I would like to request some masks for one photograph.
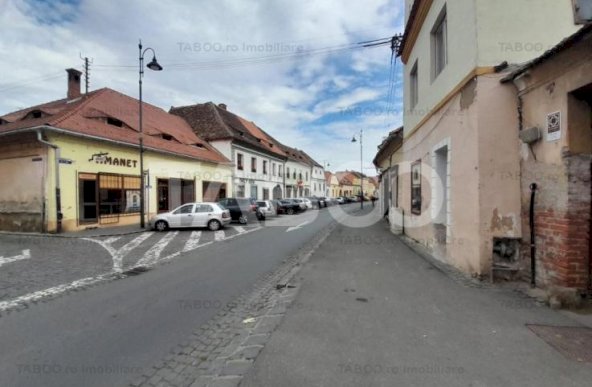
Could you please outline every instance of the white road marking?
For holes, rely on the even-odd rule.
[[[238,226],[234,226],[233,228],[240,234],[244,233],[245,231],[244,227]]]
[[[54,297],[66,292],[78,289],[114,279],[113,271],[94,277],[89,277],[74,281],[70,283],[59,285],[24,295],[8,301],[4,301],[0,302],[0,312],[15,308],[21,305],[45,299],[45,298]],[[119,237],[107,239],[103,241],[86,238],[85,239],[99,244],[109,251],[117,252],[110,244],[119,239]],[[241,234],[237,234],[227,237],[227,241],[236,237],[254,232],[265,228],[260,226],[247,230]],[[177,252],[161,259],[159,262],[170,260],[182,254],[182,252]],[[207,246],[214,243],[214,241],[210,241],[197,246],[195,249]],[[137,238],[123,247],[126,247],[139,239]],[[146,233],[147,235],[142,241],[149,237],[153,233]],[[184,255],[188,257],[192,255],[188,254]],[[127,276],[122,276],[118,278],[124,278]]]
[[[11,257],[4,258],[3,256],[0,256],[0,266],[9,263],[25,259],[30,259],[31,257],[30,251],[31,250],[27,249],[26,250],[22,250],[22,254]]]
[[[40,300],[49,297],[58,295],[68,291],[78,289],[82,287],[89,286],[113,278],[112,272],[95,277],[89,277],[74,281],[70,283],[60,285],[18,297],[12,300],[0,302],[0,311],[8,310],[23,304]]]
[[[165,247],[177,236],[179,232],[175,231],[176,232],[169,232],[158,242],[137,262],[135,266],[141,266],[150,265],[156,262],[160,257]]]
[[[119,249],[115,249],[111,244],[120,239],[120,237],[109,238],[105,240],[101,240],[89,238],[82,238],[100,245],[108,251],[112,257],[113,263],[113,271],[118,272],[122,272],[122,266],[123,258],[147,239],[154,233],[152,232],[142,234]]]
[[[296,226],[290,227],[285,231],[288,232],[289,232],[300,229],[301,228],[310,222],[306,221]]]
[[[219,241],[224,240],[226,236],[224,231],[216,231],[214,236],[215,240],[215,241]]]
[[[199,242],[202,234],[201,231],[193,231],[190,236],[185,245],[182,251],[183,252],[185,252],[190,251],[195,249],[199,246]]]

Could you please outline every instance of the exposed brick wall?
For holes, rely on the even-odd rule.
[[[523,218],[524,240],[522,248],[522,269],[526,278],[530,273],[530,237],[529,214],[530,197],[529,184],[535,182],[538,186],[535,202],[535,230],[537,274],[537,285],[541,287],[564,287],[585,290],[588,286],[589,237],[591,204],[590,165],[591,159],[590,155],[571,155],[564,153],[563,157],[564,165],[555,165],[527,162],[522,165]]]

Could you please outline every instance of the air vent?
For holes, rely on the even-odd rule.
[[[200,143],[196,143],[195,146],[199,148],[205,148],[203,144]]]
[[[47,115],[40,110],[34,110],[32,111],[31,111],[23,117],[23,120],[41,118]]]
[[[118,127],[122,127],[123,126],[123,122],[117,119],[110,117],[108,117],[107,120],[107,124]]]
[[[169,141],[171,141],[173,138],[174,137],[168,134],[163,134],[161,135],[162,139]]]

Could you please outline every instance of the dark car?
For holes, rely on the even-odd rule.
[[[304,211],[304,210],[300,204],[292,199],[282,199],[284,200],[280,200],[280,204],[283,208],[284,213],[291,215]]]
[[[272,202],[276,209],[276,211],[278,215],[282,214],[286,214],[286,206],[282,204],[280,200],[274,200],[270,201]]]
[[[237,221],[242,224],[246,224],[250,221],[265,220],[265,216],[259,209],[255,200],[247,198],[226,198],[220,200],[218,203],[224,208],[229,210],[232,220]]]

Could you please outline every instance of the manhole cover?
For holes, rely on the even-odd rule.
[[[531,330],[538,336],[569,359],[575,360],[581,362],[585,362],[592,363],[592,329],[585,327],[560,327],[540,325],[526,325]]]

